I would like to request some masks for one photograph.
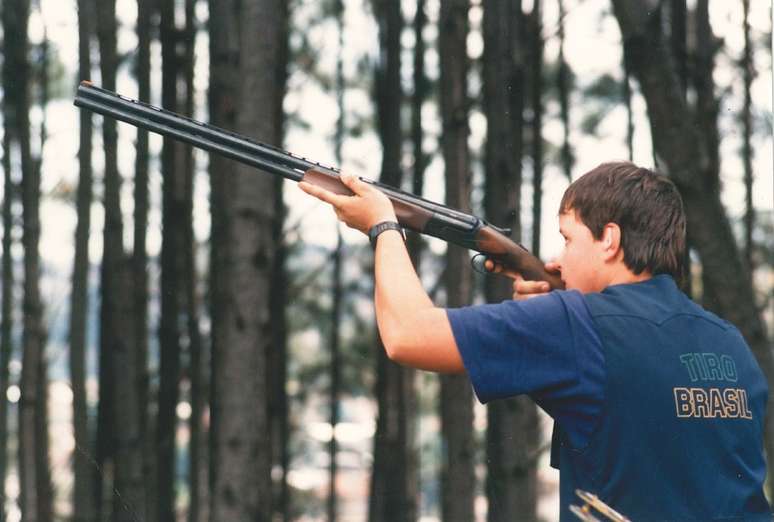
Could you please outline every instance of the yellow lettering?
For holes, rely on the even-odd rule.
[[[693,403],[690,392],[687,388],[677,387],[673,390],[675,398],[675,402],[677,413],[677,417],[690,417],[693,413]]]

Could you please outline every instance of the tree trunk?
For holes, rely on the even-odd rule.
[[[90,233],[90,219],[93,196],[92,181],[92,137],[93,131],[92,116],[89,111],[80,111],[79,179],[76,199],[77,221],[75,236],[75,255],[72,280],[70,331],[70,379],[73,395],[73,425],[76,448],[73,454],[74,481],[73,490],[74,520],[81,522],[96,522],[97,508],[95,504],[94,485],[94,469],[90,460],[92,444],[88,423],[88,406],[86,392],[86,336],[87,328],[89,259],[88,244]],[[79,80],[87,80],[91,78],[90,44],[94,29],[94,6],[90,1],[80,0],[78,4],[79,46]]]
[[[754,264],[753,253],[753,232],[755,224],[755,212],[753,202],[753,169],[752,164],[754,153],[751,143],[753,130],[752,121],[752,107],[751,88],[755,73],[753,57],[753,48],[750,38],[749,9],[749,0],[743,0],[744,18],[743,22],[744,44],[743,56],[740,63],[744,82],[744,102],[741,116],[742,130],[742,159],[744,167],[745,199],[744,230],[744,244],[743,249],[745,262],[751,278],[753,277]]]
[[[47,454],[41,454],[40,448],[48,448],[45,423],[46,391],[45,374],[40,374],[44,363],[45,344],[39,286],[40,270],[39,248],[40,226],[39,212],[40,198],[40,172],[31,155],[29,109],[30,68],[27,56],[29,46],[27,32],[30,5],[28,1],[3,4],[4,50],[4,79],[5,87],[7,127],[12,128],[12,135],[21,156],[23,229],[22,242],[24,249],[24,278],[21,392],[19,407],[19,461],[21,513],[25,520],[38,521],[52,520]]]
[[[569,103],[569,81],[570,71],[569,66],[564,57],[565,37],[565,21],[566,13],[564,0],[558,0],[559,14],[558,26],[559,48],[557,84],[558,88],[560,107],[560,113],[563,126],[563,140],[561,150],[561,162],[563,171],[567,179],[571,181],[572,177],[573,156],[569,140],[570,128]]]
[[[228,176],[228,182],[218,179],[218,195],[223,204],[219,217],[224,236],[217,244],[218,270],[217,292],[222,299],[213,351],[213,399],[212,504],[211,517],[215,520],[251,520],[268,521],[271,516],[271,445],[266,404],[268,386],[266,354],[273,340],[269,298],[273,265],[276,253],[273,233],[276,181],[269,176],[256,176],[253,170],[240,164],[216,173],[216,177]],[[283,54],[286,22],[282,2],[275,0],[241,1],[238,11],[226,2],[210,2],[215,53],[210,57],[215,64],[231,46],[224,46],[222,30],[231,28],[237,37],[239,53],[235,72],[238,76],[236,103],[236,131],[266,142],[275,139],[280,128],[278,104],[282,103],[283,88],[276,82]],[[219,85],[211,99],[217,109],[226,100],[213,97],[224,95]],[[258,26],[264,28],[260,32],[253,29]]]
[[[446,204],[465,212],[470,212],[471,177],[467,141],[469,133],[468,120],[469,101],[466,94],[468,63],[466,47],[469,2],[465,0],[448,0],[441,3],[439,26],[440,92],[443,126],[442,147],[445,165],[446,191]],[[475,476],[474,467],[472,390],[466,375],[442,375],[441,379],[440,408],[443,444],[443,462],[441,474],[442,519],[446,521],[466,521],[474,519]],[[447,306],[454,307],[470,304],[472,297],[472,272],[465,250],[449,244],[447,252]]]
[[[654,132],[654,146],[667,174],[675,181],[683,196],[689,229],[702,262],[704,291],[721,298],[708,303],[711,309],[737,326],[745,337],[765,375],[770,388],[774,390],[774,364],[767,335],[759,312],[756,307],[754,294],[748,270],[742,260],[717,190],[718,166],[716,159],[717,149],[710,149],[708,145],[716,134],[717,128],[708,129],[695,125],[695,117],[683,101],[678,81],[670,64],[668,54],[648,10],[653,7],[652,3],[639,0],[614,0],[613,5],[624,38],[624,48],[645,97]],[[768,455],[774,455],[774,404],[770,401],[767,408],[765,445]],[[773,459],[769,459],[770,474]]]
[[[149,328],[148,319],[148,258],[146,245],[149,205],[149,143],[147,130],[137,129],[134,189],[134,226],[132,264],[132,294],[134,302],[135,324],[136,358],[140,412],[140,442],[142,449],[142,462],[143,474],[146,478],[145,485],[146,504],[143,508],[144,518],[149,521],[155,520],[155,498],[156,494],[155,447],[153,435],[149,428],[148,407],[150,396],[149,390],[148,347]],[[136,71],[139,99],[150,103],[150,60],[152,4],[151,0],[138,0],[136,33],[138,37]]]
[[[189,459],[189,493],[188,518],[190,522],[198,522],[201,518],[202,498],[202,490],[201,486],[202,470],[206,469],[206,454],[203,450],[202,437],[204,428],[203,415],[204,404],[202,391],[203,375],[202,359],[203,351],[203,342],[199,324],[199,310],[200,300],[198,278],[196,267],[197,251],[193,226],[194,218],[194,184],[196,169],[192,150],[186,146],[184,153],[183,178],[183,264],[182,279],[185,313],[187,320],[185,325],[188,342],[188,366],[186,371],[189,381],[191,415],[189,419],[190,439],[188,451]],[[183,37],[185,44],[185,53],[182,74],[185,83],[184,114],[190,117],[194,116],[195,94],[194,80],[196,33],[195,0],[185,0],[185,27]]]
[[[522,132],[522,112],[524,92],[523,67],[521,48],[518,44],[522,18],[520,2],[507,3],[496,0],[488,0],[484,5],[484,111],[487,118],[487,134],[485,164],[485,215],[490,222],[513,229],[513,240],[520,241],[520,211]],[[539,430],[536,407],[528,397],[520,397],[506,400],[495,401],[488,405],[487,452],[487,478],[486,485],[488,504],[487,521],[494,522],[516,520],[536,520],[537,496],[537,472],[535,459],[529,457],[539,443]],[[511,298],[511,283],[504,278],[488,277],[485,282],[486,302],[499,302]],[[503,106],[511,109],[503,112]]]
[[[425,0],[418,0],[413,25],[415,44],[413,51],[413,79],[414,91],[411,98],[411,138],[413,154],[412,193],[421,197],[424,187],[424,174],[428,161],[427,155],[423,151],[422,144],[424,136],[422,121],[422,107],[429,94],[430,86],[426,75],[424,57],[426,47],[423,36],[423,32],[427,22]],[[421,270],[421,259],[423,247],[423,240],[421,235],[408,231],[407,236],[408,249],[413,264],[419,274]]]
[[[542,127],[543,105],[542,101],[543,89],[543,58],[544,42],[542,34],[542,15],[541,0],[534,0],[533,7],[530,17],[530,28],[528,34],[531,58],[530,63],[530,90],[532,118],[531,123],[532,136],[531,151],[533,174],[532,183],[533,187],[532,208],[532,252],[535,256],[540,257],[540,251],[542,208],[543,149]]]
[[[2,256],[2,311],[0,317],[0,393],[6,395],[10,380],[10,371],[9,366],[13,351],[12,332],[13,328],[12,306],[14,298],[13,256],[11,252],[13,231],[13,203],[16,198],[16,191],[12,177],[10,155],[10,137],[12,130],[8,116],[10,108],[6,104],[8,100],[4,99],[2,111],[3,115],[4,127],[2,164],[4,173],[4,184],[2,218],[3,227]],[[5,482],[8,465],[8,401],[4,399],[0,401],[0,485],[0,494],[5,495]],[[3,87],[7,89],[7,73],[3,71]]]
[[[268,411],[270,416],[269,421],[272,430],[273,466],[278,466],[281,471],[280,479],[275,482],[272,504],[275,515],[285,522],[291,520],[291,502],[288,475],[290,468],[290,412],[287,388],[288,362],[287,337],[288,333],[286,311],[289,300],[287,293],[288,277],[286,265],[287,251],[285,228],[285,220],[286,212],[283,193],[284,179],[277,177],[274,181],[274,216],[272,224],[272,235],[275,251],[272,269],[271,303],[270,308],[273,340],[267,356],[269,367]],[[275,76],[277,84],[276,120],[275,131],[272,142],[279,145],[283,142],[285,121],[282,101],[287,88],[287,79],[289,15],[288,2],[280,3],[282,11],[277,13],[277,20],[281,25],[279,29]]]
[[[405,521],[416,520],[418,511],[417,462],[415,442],[415,371],[403,368],[387,359],[380,338],[377,349],[377,374],[376,393],[378,404],[378,415],[376,431],[374,438],[374,458],[369,506],[369,518],[370,522]],[[374,13],[379,24],[380,59],[375,74],[375,85],[379,132],[383,148],[380,181],[389,185],[399,187],[402,180],[400,165],[402,138],[400,119],[402,95],[400,80],[400,36],[404,24],[399,2],[380,0],[374,2]]]
[[[145,506],[142,466],[142,449],[140,443],[140,414],[134,319],[133,301],[125,297],[131,295],[131,275],[129,261],[124,252],[123,239],[123,227],[120,200],[121,179],[117,164],[117,129],[115,120],[106,117],[103,122],[103,141],[105,152],[104,199],[105,213],[105,224],[103,236],[102,340],[103,362],[110,366],[112,374],[109,407],[113,410],[110,443],[114,474],[113,490],[121,493],[113,497],[113,520],[135,520]],[[117,27],[114,0],[97,2],[98,35],[100,48],[100,63],[103,87],[115,91],[117,63],[116,48]],[[106,400],[100,387],[100,401]]]
[[[633,161],[634,155],[633,145],[634,129],[631,82],[631,77],[630,68],[624,55],[622,62],[624,78],[623,77],[622,95],[627,112],[626,141],[629,161]]]
[[[162,226],[164,231],[161,248],[161,266],[160,369],[156,444],[158,475],[158,521],[173,520],[175,516],[175,434],[177,426],[176,408],[180,397],[179,389],[181,357],[181,329],[184,324],[184,298],[186,285],[190,282],[184,280],[185,268],[185,241],[187,224],[191,219],[186,213],[186,179],[190,174],[186,169],[191,152],[189,147],[176,140],[165,138],[162,152],[163,192],[162,203]],[[160,35],[162,58],[162,107],[181,112],[183,105],[180,99],[185,93],[178,94],[178,86],[182,83],[183,61],[180,51],[184,42],[175,22],[177,1],[173,0],[164,0],[160,3],[161,19]]]
[[[328,447],[329,463],[329,486],[327,508],[327,518],[329,522],[335,522],[338,518],[338,503],[336,482],[338,473],[337,459],[338,445],[336,430],[340,418],[341,366],[340,330],[342,297],[342,266],[343,246],[341,233],[337,225],[337,244],[333,254],[331,290],[332,296],[330,342],[329,422],[331,427],[331,436]],[[335,93],[339,114],[337,119],[334,140],[335,161],[339,165],[343,165],[342,150],[344,137],[345,115],[344,95],[345,87],[343,71],[344,34],[344,6],[342,0],[336,0],[334,6],[338,35]]]

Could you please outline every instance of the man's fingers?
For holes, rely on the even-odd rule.
[[[363,195],[373,188],[368,184],[359,179],[357,176],[350,174],[343,173],[340,177],[342,183],[355,193],[357,195]]]
[[[550,289],[549,283],[544,281],[527,281],[520,278],[514,282],[514,287],[515,293],[527,295],[530,294],[540,294],[548,292]]]
[[[487,258],[484,262],[484,267],[488,272],[502,275],[514,279],[521,278],[521,275],[517,272],[511,269],[507,268],[501,263],[490,258]]]
[[[306,182],[302,181],[298,183],[298,187],[305,192],[319,199],[336,207],[340,206],[349,196],[344,196],[336,194],[320,187]]]
[[[546,271],[550,273],[559,273],[560,271],[560,267],[559,263],[555,262],[546,262],[545,267]]]

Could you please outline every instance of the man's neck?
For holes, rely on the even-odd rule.
[[[621,265],[619,269],[615,270],[611,273],[606,286],[610,286],[622,284],[631,284],[646,281],[653,277],[651,272],[647,270],[644,271],[639,274],[634,273],[624,265]]]

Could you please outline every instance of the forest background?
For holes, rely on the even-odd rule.
[[[513,228],[513,237],[547,260],[562,248],[555,217],[558,201],[569,182],[604,160],[628,159],[670,174],[684,195],[689,222],[691,276],[683,287],[694,299],[738,325],[773,387],[772,332],[774,153],[772,146],[772,5],[764,0],[323,0],[76,0],[2,0],[2,324],[0,342],[0,479],[4,520],[371,520],[555,520],[558,514],[557,473],[547,465],[551,422],[527,400],[517,399],[481,406],[475,402],[466,378],[440,377],[399,368],[384,358],[373,324],[370,249],[362,236],[338,225],[330,211],[280,180],[73,108],[74,87],[82,79],[410,191]],[[509,298],[508,282],[472,273],[467,251],[413,235],[408,243],[425,285],[439,305],[454,306]],[[766,450],[774,454],[774,416],[768,406]]]

